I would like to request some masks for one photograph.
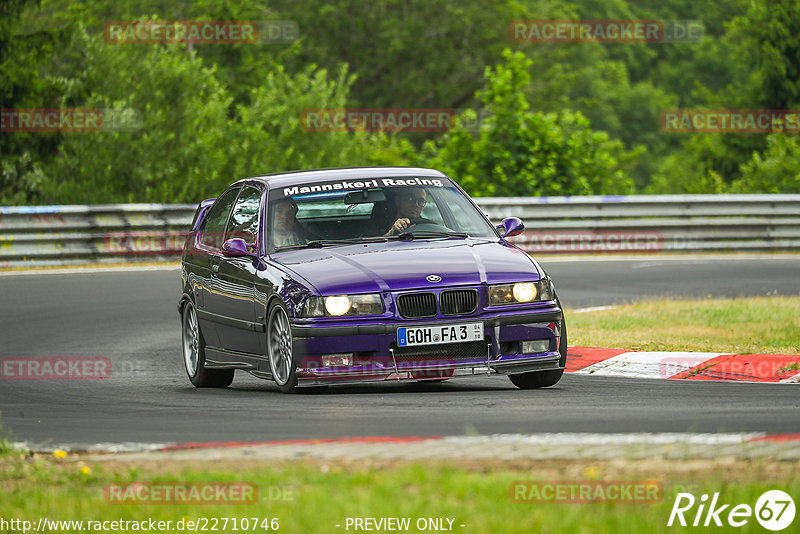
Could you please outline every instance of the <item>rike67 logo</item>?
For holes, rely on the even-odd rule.
[[[734,527],[741,527],[747,524],[753,516],[762,527],[772,531],[779,531],[783,530],[792,524],[796,512],[794,500],[786,493],[780,490],[770,490],[760,495],[753,508],[748,504],[741,504],[733,505],[721,502],[719,492],[715,492],[709,502],[709,494],[702,494],[698,501],[692,493],[681,493],[677,494],[667,525],[672,526],[676,521],[681,526],[705,527],[714,526],[720,527],[726,525]]]

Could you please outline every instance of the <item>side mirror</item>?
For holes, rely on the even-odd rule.
[[[243,256],[250,257],[256,257],[257,255],[247,250],[247,245],[243,238],[232,238],[225,241],[222,248],[224,255],[230,257],[239,257]]]
[[[525,228],[522,220],[516,217],[509,217],[502,220],[501,224],[495,227],[500,231],[503,238],[515,236],[521,234]]]

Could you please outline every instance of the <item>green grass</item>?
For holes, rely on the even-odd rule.
[[[8,439],[4,437],[0,437],[0,458],[9,454],[15,452],[12,443]]]
[[[124,463],[112,460],[89,464],[76,458],[33,457],[17,454],[0,458],[0,517],[38,521],[39,516],[62,520],[142,520],[150,518],[175,522],[182,518],[266,517],[278,518],[281,532],[344,532],[346,517],[410,517],[413,525],[417,518],[438,517],[455,518],[455,532],[528,533],[633,533],[669,531],[666,524],[678,487],[688,487],[699,497],[700,493],[718,491],[725,502],[754,504],[760,494],[769,489],[782,489],[792,495],[800,495],[800,478],[795,461],[780,465],[747,461],[729,462],[652,461],[641,462],[547,461],[448,463],[444,462],[304,461],[275,463],[257,462],[211,462],[201,465],[173,461]],[[535,479],[544,481],[587,480],[658,480],[664,487],[664,500],[655,504],[603,503],[579,504],[547,504],[512,503],[508,489],[514,481]],[[103,489],[109,483],[123,484],[143,481],[221,482],[246,481],[258,486],[261,495],[257,503],[241,505],[111,505],[104,500]],[[290,500],[269,499],[270,487],[288,489]],[[736,531],[743,532],[763,532],[756,522]]]
[[[572,313],[566,309],[569,330],[569,343],[573,345],[655,351],[694,351],[750,353],[800,354],[800,297],[774,297],[757,298],[680,300],[656,300],[621,306],[613,309],[582,313]]]

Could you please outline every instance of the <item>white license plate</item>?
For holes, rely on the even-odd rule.
[[[471,323],[449,324],[419,327],[401,327],[397,329],[397,343],[399,347],[453,343],[475,341],[480,341],[484,339],[484,326],[482,322]]]

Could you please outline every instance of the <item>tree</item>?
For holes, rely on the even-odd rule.
[[[738,193],[800,193],[800,141],[796,134],[774,133],[767,136],[767,149],[763,154],[754,153],[750,161],[743,165],[741,177],[732,184],[731,192]]]
[[[312,64],[296,75],[291,75],[282,67],[278,67],[263,79],[260,87],[253,89],[248,99],[252,104],[237,106],[236,114],[238,119],[229,141],[235,144],[237,152],[233,158],[236,176],[295,169],[382,164],[391,165],[404,163],[413,149],[397,137],[374,132],[360,131],[315,131],[302,123],[303,112],[312,110],[345,108],[351,87],[356,78],[343,66],[333,79],[329,79],[327,71]]]
[[[180,202],[214,194],[234,177],[225,173],[227,160],[235,149],[229,142],[228,112],[232,102],[227,90],[216,80],[214,68],[205,67],[196,54],[178,45],[139,46],[106,44],[99,35],[90,35],[83,27],[76,30],[71,49],[76,57],[71,68],[80,75],[72,79],[62,96],[62,107],[78,107],[104,110],[103,128],[97,132],[64,133],[58,156],[45,166],[47,181],[42,187],[43,195],[50,200],[64,203],[143,202]]]
[[[3,0],[0,4],[0,93],[0,109],[22,109],[47,107],[59,98],[60,83],[42,75],[53,53],[68,34],[67,30],[56,28],[27,28],[19,24],[20,15],[27,9],[35,7],[39,3],[35,0]],[[0,154],[3,158],[0,167],[0,203],[21,204],[38,201],[38,186],[42,179],[41,161],[52,156],[56,150],[61,136],[57,133],[0,132]]]
[[[64,134],[58,157],[44,165],[43,199],[65,203],[135,202],[193,202],[215,195],[235,179],[259,174],[303,168],[381,163],[392,164],[402,163],[410,148],[391,136],[368,132],[326,132],[306,131],[300,122],[304,109],[344,108],[353,77],[342,67],[335,79],[329,79],[327,72],[312,65],[294,76],[277,65],[246,98],[251,104],[235,104],[229,90],[219,81],[216,66],[206,66],[196,52],[181,45],[133,46],[109,45],[81,28],[72,46],[76,56],[81,58],[81,77],[72,80],[62,97],[65,106],[104,109],[107,118],[101,131]]]
[[[508,50],[503,53],[506,63],[486,69],[486,87],[476,95],[483,104],[479,129],[475,133],[466,125],[478,116],[474,111],[468,111],[453,131],[448,134],[440,145],[427,144],[427,153],[431,155],[430,164],[452,174],[472,194],[480,196],[533,196],[589,194],[624,194],[632,191],[632,184],[622,171],[622,163],[631,155],[625,153],[619,141],[610,141],[606,133],[592,131],[589,120],[578,112],[543,113],[529,111],[530,104],[519,89],[529,82],[528,69],[532,62],[521,53]]]

